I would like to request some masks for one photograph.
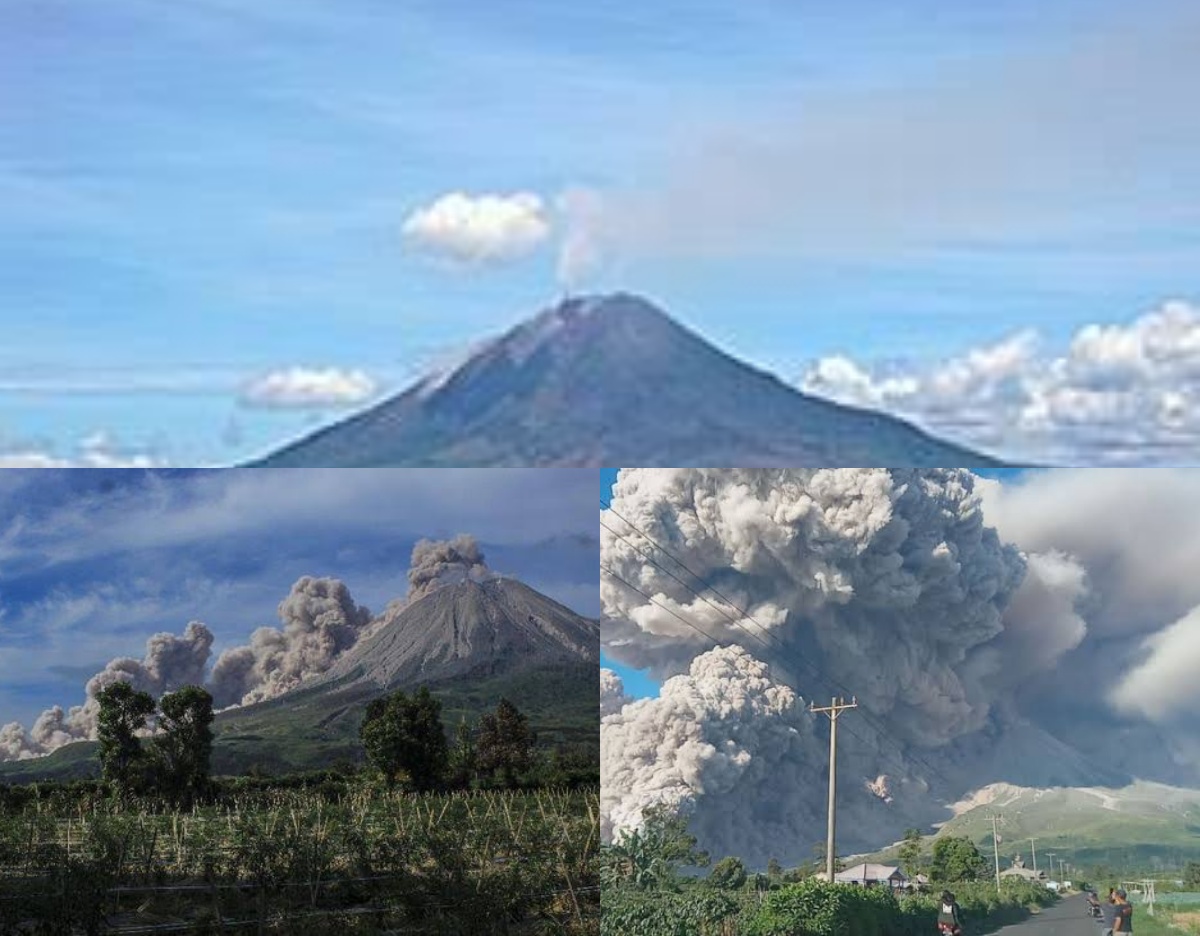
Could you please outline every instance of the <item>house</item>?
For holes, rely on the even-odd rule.
[[[1041,882],[1045,880],[1047,876],[1044,872],[1036,872],[1028,868],[1018,867],[1014,866],[1000,873],[1000,878],[1018,878],[1033,882]]]
[[[846,869],[835,874],[834,881],[841,883],[852,883],[865,886],[885,885],[894,889],[899,889],[907,886],[908,880],[898,867],[885,865],[864,863]]]

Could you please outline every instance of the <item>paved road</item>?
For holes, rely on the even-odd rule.
[[[1031,917],[1023,923],[1010,925],[996,931],[997,936],[1100,936],[1103,932],[1099,921],[1086,915],[1086,900],[1081,894],[1067,898]],[[1136,936],[1136,910],[1134,932]]]

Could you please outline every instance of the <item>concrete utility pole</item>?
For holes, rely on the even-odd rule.
[[[856,698],[852,698],[852,702],[848,704],[842,699],[834,697],[829,707],[817,707],[810,703],[810,712],[827,714],[830,720],[830,746],[826,859],[826,870],[829,882],[833,882],[836,855],[835,840],[836,756],[837,718],[843,711],[857,707]]]
[[[1030,839],[1031,843],[1033,867],[1034,872],[1037,874],[1037,869],[1036,844],[1036,839],[1031,837]]]
[[[1050,864],[1050,876],[1052,879],[1055,875],[1055,867],[1054,863],[1055,853],[1048,853]]]
[[[999,840],[997,825],[1003,822],[1003,816],[992,815],[987,817],[985,821],[991,821],[993,829],[993,838],[995,865],[995,872],[997,891],[999,894],[1001,887],[1000,869],[998,852]]]

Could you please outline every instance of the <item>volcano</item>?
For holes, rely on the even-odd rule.
[[[275,467],[378,467],[598,466],[628,464],[643,466],[733,465],[744,466],[937,466],[988,467],[1000,464],[989,457],[940,440],[897,418],[811,397],[721,351],[640,296],[619,294],[567,299],[483,345],[458,365],[428,376],[396,396],[290,444],[254,464]]]
[[[497,578],[481,582],[470,580],[444,586],[410,605],[390,609],[379,619],[378,629],[341,656],[318,684],[372,687],[383,690],[414,685],[478,679],[574,664],[599,665],[599,624],[581,616],[514,579]]]

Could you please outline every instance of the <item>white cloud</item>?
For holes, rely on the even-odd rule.
[[[345,370],[334,367],[320,368],[295,366],[270,372],[251,381],[244,386],[239,401],[244,406],[263,408],[322,408],[347,406],[360,403],[372,397],[377,391],[376,381],[362,370]]]
[[[431,204],[413,211],[404,222],[403,233],[410,243],[423,251],[466,265],[500,264],[524,258],[538,248],[551,234],[551,223],[542,198],[532,192],[519,192],[507,195],[493,194],[471,195],[460,192],[453,192],[442,196]]]
[[[1200,308],[1185,301],[1170,301],[1125,325],[1090,324],[1078,330],[1063,353],[1043,353],[1036,333],[1024,332],[934,364],[869,364],[836,355],[814,362],[802,379],[803,390],[845,403],[890,410],[938,432],[1018,458],[1093,464],[1151,463],[1169,458],[1175,461],[1200,459]]]
[[[166,467],[166,462],[154,454],[126,451],[111,433],[99,430],[82,439],[74,456],[64,457],[36,446],[23,446],[0,450],[0,468],[143,468]]]

